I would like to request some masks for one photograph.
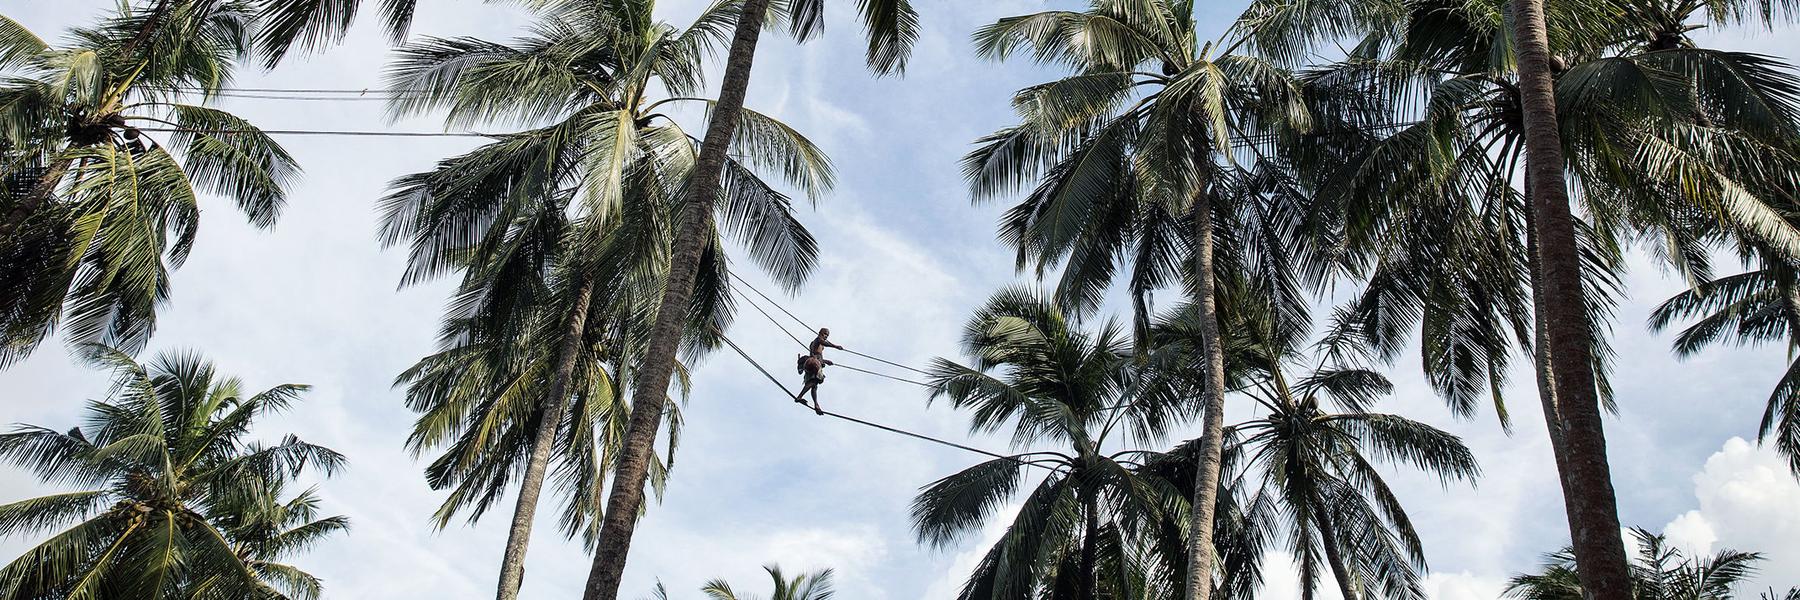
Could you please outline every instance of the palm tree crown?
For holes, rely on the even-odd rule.
[[[964,351],[976,360],[970,367],[939,358],[933,368],[933,397],[948,398],[956,408],[971,410],[971,430],[988,433],[1011,427],[1014,446],[1053,443],[1058,451],[1029,452],[976,465],[927,486],[914,501],[913,521],[920,540],[941,547],[975,531],[1018,490],[1029,465],[1053,471],[1038,482],[1002,538],[988,551],[958,596],[967,599],[1028,597],[1053,590],[1080,598],[1128,596],[1145,585],[1145,571],[1130,558],[1144,528],[1158,523],[1170,506],[1180,503],[1181,492],[1154,479],[1139,478],[1131,469],[1133,450],[1107,452],[1102,448],[1115,434],[1141,441],[1159,438],[1182,405],[1132,396],[1136,378],[1127,334],[1110,323],[1093,332],[1079,331],[1053,304],[1031,291],[1016,288],[1001,291],[970,319],[963,336]]]
[[[1633,527],[1631,532],[1638,542],[1638,556],[1632,567],[1633,597],[1637,600],[1728,600],[1737,596],[1736,588],[1756,573],[1756,564],[1764,559],[1760,553],[1723,549],[1709,556],[1690,556],[1668,544],[1663,535]],[[1571,552],[1567,549],[1548,555],[1548,561],[1540,572],[1516,575],[1510,580],[1505,596],[1525,600],[1576,600],[1584,597]]]
[[[1238,351],[1231,355],[1244,384],[1240,386],[1267,414],[1263,418],[1227,427],[1227,464],[1242,465],[1244,477],[1254,473],[1260,482],[1258,495],[1267,495],[1280,509],[1307,597],[1318,586],[1322,558],[1346,599],[1373,597],[1424,599],[1420,578],[1426,563],[1422,543],[1399,500],[1387,484],[1377,463],[1400,463],[1435,474],[1443,481],[1474,480],[1480,472],[1474,456],[1457,436],[1402,416],[1369,412],[1370,406],[1393,389],[1383,375],[1364,367],[1366,359],[1352,341],[1325,339],[1323,360],[1298,378],[1288,371],[1299,359],[1305,329],[1282,325],[1265,310],[1242,311],[1231,327]]]
[[[283,499],[288,482],[310,468],[329,476],[345,464],[342,455],[289,434],[273,446],[244,439],[256,418],[286,409],[307,387],[287,384],[247,396],[236,379],[217,375],[211,364],[192,354],[166,354],[142,365],[112,347],[88,346],[87,356],[94,365],[115,370],[114,393],[108,401],[90,403],[88,425],[65,432],[27,425],[0,436],[0,458],[36,472],[44,481],[75,486],[78,490],[0,505],[0,535],[22,536],[51,535],[0,570],[0,598],[151,598],[254,599],[318,598],[321,581],[291,565],[275,562],[349,526],[343,517],[317,518],[318,498],[311,489]]]
[[[7,188],[0,195],[0,366],[21,359],[60,326],[73,342],[103,342],[132,352],[143,345],[154,330],[157,308],[169,295],[169,270],[180,265],[196,242],[201,193],[216,194],[235,202],[253,224],[267,228],[278,218],[298,165],[280,145],[241,117],[187,101],[205,99],[228,83],[237,64],[247,57],[258,22],[247,1],[164,1],[149,9],[122,2],[120,12],[98,25],[72,29],[63,44],[52,47],[14,21],[0,17],[0,71],[9,75],[0,85],[0,176]],[[173,128],[165,137],[144,130],[151,127]]]

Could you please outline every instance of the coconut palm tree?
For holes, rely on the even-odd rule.
[[[572,461],[565,484],[573,494],[563,525],[594,542],[599,515],[598,492],[624,430],[622,392],[640,380],[634,364],[644,351],[648,318],[669,276],[669,241],[680,211],[679,195],[696,168],[696,142],[666,111],[676,103],[700,103],[701,63],[735,17],[736,4],[721,1],[683,30],[653,20],[655,2],[542,2],[532,34],[509,45],[470,39],[425,39],[402,48],[390,80],[395,88],[413,90],[392,105],[396,115],[443,109],[449,123],[528,123],[535,127],[442,162],[433,171],[400,179],[386,201],[385,243],[405,243],[413,249],[407,283],[461,270],[464,279],[446,325],[445,348],[408,375],[414,408],[424,413],[414,434],[415,451],[456,440],[427,474],[436,486],[457,488],[439,514],[439,524],[464,507],[476,517],[504,490],[522,459],[521,490],[500,578],[500,599],[517,594],[534,510],[553,454]],[[724,163],[718,227],[710,225],[699,293],[684,317],[690,351],[702,351],[729,321],[724,236],[747,246],[751,259],[787,287],[799,286],[817,259],[814,240],[792,214],[791,201],[762,178],[769,171],[814,199],[834,182],[829,161],[810,141],[780,122],[746,109],[734,157]],[[657,413],[676,420],[678,412],[658,408]],[[652,455],[651,472],[664,471]]]
[[[1050,471],[1036,484],[1003,536],[991,547],[963,587],[959,599],[1036,597],[1040,593],[1072,598],[1133,597],[1145,578],[1129,557],[1142,537],[1133,525],[1159,522],[1167,507],[1179,503],[1180,492],[1156,479],[1141,478],[1132,470],[1134,450],[1107,451],[1103,448],[1116,437],[1140,441],[1155,440],[1176,420],[1183,403],[1133,396],[1136,381],[1128,334],[1109,321],[1094,332],[1081,331],[1052,304],[1033,291],[1013,287],[996,293],[966,324],[962,344],[975,363],[967,366],[940,358],[931,366],[932,399],[947,398],[955,408],[972,410],[970,426],[973,432],[991,433],[1010,428],[1014,447],[1052,442],[1059,450],[1026,452],[981,463],[926,486],[913,502],[913,522],[920,541],[941,548],[979,530],[997,509],[1017,493],[1030,466]]]
[[[1630,574],[1632,580],[1631,597],[1635,600],[1727,600],[1736,597],[1736,588],[1756,573],[1756,566],[1763,558],[1760,553],[1721,550],[1708,557],[1690,557],[1678,549],[1669,546],[1663,536],[1640,528],[1632,528],[1632,533],[1638,542],[1638,560],[1633,563]],[[1516,575],[1510,580],[1505,596],[1525,600],[1577,600],[1587,597],[1577,571],[1576,560],[1569,549],[1548,555],[1548,561],[1538,573]]]
[[[1434,384],[1464,413],[1483,388],[1499,389],[1510,335],[1536,352],[1541,398],[1580,556],[1597,561],[1583,572],[1618,585],[1625,565],[1622,544],[1605,532],[1618,529],[1606,471],[1598,401],[1610,401],[1603,373],[1608,351],[1599,330],[1618,291],[1622,241],[1641,232],[1651,234],[1656,250],[1689,277],[1704,278],[1706,247],[1725,238],[1778,249],[1791,246],[1795,232],[1777,215],[1791,202],[1794,126],[1793,79],[1768,58],[1693,48],[1681,24],[1699,8],[1675,3],[1640,2],[1618,11],[1581,3],[1558,6],[1550,13],[1550,42],[1558,57],[1554,92],[1560,105],[1560,144],[1586,217],[1570,224],[1566,203],[1545,207],[1527,150],[1534,142],[1518,63],[1507,52],[1506,7],[1499,3],[1419,4],[1391,30],[1376,31],[1346,62],[1362,86],[1386,88],[1402,118],[1418,120],[1356,154],[1342,188],[1349,204],[1369,199],[1382,206],[1351,206],[1351,244],[1382,247],[1360,306],[1370,331],[1406,332],[1415,322],[1428,327],[1421,339]],[[1561,371],[1569,360],[1585,364],[1574,379],[1585,392],[1566,401]],[[1549,230],[1572,227],[1575,249],[1571,256]],[[1579,297],[1567,297],[1557,280],[1577,271]],[[1726,101],[1693,91],[1730,89],[1747,103]],[[1522,194],[1512,188],[1522,165],[1527,184]],[[1586,330],[1582,337],[1568,338],[1571,323]],[[1559,348],[1577,348],[1578,357],[1564,356]],[[1400,346],[1380,342],[1389,353]]]
[[[1634,216],[1667,223],[1697,212],[1713,214],[1705,228],[1794,256],[1800,233],[1779,215],[1791,211],[1800,135],[1800,82],[1767,57],[1695,49],[1680,29],[1699,10],[1673,3],[1639,3],[1680,9],[1628,13],[1627,30],[1635,34],[1618,45],[1620,56],[1592,61],[1570,69],[1539,99],[1536,67],[1524,28],[1518,27],[1527,173],[1538,262],[1535,268],[1557,416],[1555,435],[1562,437],[1565,498],[1583,586],[1596,598],[1627,598],[1624,550],[1616,532],[1618,526],[1595,393],[1593,360],[1571,360],[1564,352],[1579,353],[1595,344],[1579,283],[1580,250],[1567,235],[1574,231],[1562,180],[1564,144],[1580,150],[1567,156],[1588,195],[1602,198],[1588,210],[1605,219],[1607,203],[1652,200]],[[1677,73],[1682,85],[1661,93],[1647,94],[1656,84],[1631,84],[1643,72]],[[1575,100],[1563,112],[1569,135],[1558,134],[1556,113],[1543,111],[1537,102]],[[1611,193],[1619,188],[1636,191],[1647,182],[1662,188],[1650,194]],[[1712,90],[1726,90],[1754,106],[1712,97]],[[1515,25],[1529,19],[1523,7],[1515,13]],[[1608,175],[1628,174],[1598,185]],[[1675,202],[1657,203],[1672,194]],[[1678,230],[1665,225],[1658,233]],[[1692,254],[1666,252],[1684,258]]]
[[[1205,384],[1198,387],[1205,415],[1194,495],[1186,598],[1207,598],[1213,568],[1211,523],[1216,491],[1226,367],[1217,329],[1221,299],[1220,274],[1240,269],[1273,278],[1264,291],[1295,296],[1292,263],[1321,259],[1309,244],[1294,244],[1289,220],[1305,216],[1265,202],[1298,197],[1260,147],[1311,128],[1313,115],[1300,84],[1272,61],[1236,52],[1249,39],[1239,34],[1215,44],[1198,41],[1192,1],[1138,0],[1094,3],[1084,12],[1052,11],[1003,19],[975,33],[980,52],[996,60],[1027,52],[1038,62],[1070,65],[1077,74],[1020,91],[1013,100],[1023,122],[985,137],[963,164],[977,202],[1033,186],[1026,198],[1006,214],[1001,237],[1019,251],[1019,267],[1063,268],[1056,296],[1070,311],[1086,311],[1098,304],[1121,263],[1131,263],[1130,282],[1140,333],[1147,329],[1149,292],[1167,285],[1184,282],[1201,315],[1202,341],[1193,357],[1204,366]],[[1258,140],[1239,153],[1234,140]]]
[[[1353,341],[1328,339],[1322,342],[1325,356],[1304,375],[1291,378],[1289,368],[1299,361],[1306,330],[1286,324],[1262,307],[1239,311],[1230,328],[1240,350],[1232,354],[1248,383],[1240,386],[1268,415],[1226,428],[1230,460],[1260,481],[1258,494],[1269,496],[1280,508],[1305,595],[1310,596],[1319,584],[1321,554],[1344,598],[1351,600],[1372,597],[1424,599],[1419,577],[1426,564],[1422,544],[1397,496],[1389,488],[1377,463],[1399,463],[1433,473],[1442,481],[1473,480],[1480,471],[1472,454],[1457,436],[1402,416],[1367,412],[1373,403],[1392,391],[1392,384],[1380,373],[1367,369],[1365,358]]]
[[[629,339],[617,336],[618,325],[594,319],[584,323],[573,367],[559,395],[549,395],[554,378],[552,349],[530,347],[537,336],[508,347],[497,341],[469,339],[423,359],[397,380],[407,388],[409,406],[421,413],[407,444],[416,456],[441,447],[443,451],[425,468],[430,487],[450,492],[432,519],[436,527],[443,528],[464,511],[471,523],[481,518],[516,480],[530,491],[517,503],[502,568],[506,592],[516,594],[522,581],[523,555],[543,483],[553,481],[565,502],[559,518],[565,536],[581,535],[588,548],[594,544],[605,479],[616,455],[628,410],[623,406]],[[672,404],[667,415],[671,431],[665,455],[652,461],[651,482],[660,496],[680,433],[681,413]],[[685,396],[685,375],[679,385]]]
[[[142,365],[118,349],[90,344],[83,349],[90,364],[115,371],[111,398],[89,403],[87,425],[63,432],[25,424],[0,437],[0,458],[36,472],[46,482],[72,485],[78,490],[0,505],[0,535],[49,536],[0,570],[0,598],[317,598],[320,581],[293,566],[274,562],[348,526],[342,517],[315,519],[318,499],[310,490],[283,500],[285,484],[310,468],[328,476],[344,466],[342,455],[289,434],[272,446],[245,439],[256,418],[285,410],[307,387],[287,384],[247,396],[238,380],[217,374],[211,364],[194,354],[164,354]]]
[[[154,330],[157,307],[169,296],[169,270],[180,265],[195,243],[201,192],[229,198],[255,226],[270,227],[279,215],[297,165],[281,146],[239,116],[197,104],[229,82],[235,66],[249,55],[248,37],[256,32],[254,11],[243,1],[164,0],[147,9],[128,1],[100,24],[71,30],[62,44],[51,46],[16,22],[0,16],[0,70],[9,75],[0,85],[0,176],[7,188],[0,202],[0,366],[21,359],[60,326],[71,341],[105,343],[131,352],[142,346]]]
[[[584,593],[584,600],[616,600],[643,496],[643,487],[661,420],[662,392],[672,374],[686,322],[684,311],[693,304],[707,249],[711,219],[722,187],[730,188],[725,176],[729,150],[741,143],[736,138],[744,121],[744,103],[760,34],[771,11],[784,18],[791,33],[802,42],[823,33],[825,0],[716,0],[713,8],[732,15],[735,22],[717,102],[711,106],[708,126],[695,161],[694,177],[687,182],[684,209],[678,217],[667,282],[655,313],[655,324],[639,370],[640,382],[633,392],[633,413],[606,511],[599,545]],[[881,75],[902,72],[917,32],[918,19],[908,0],[859,0],[856,5],[868,39],[867,63]]]

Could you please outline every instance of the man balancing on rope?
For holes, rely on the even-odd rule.
[[[819,403],[817,389],[824,381],[823,368],[835,364],[823,357],[823,352],[826,347],[842,350],[845,348],[829,341],[830,329],[821,327],[814,340],[808,345],[809,354],[797,357],[797,371],[804,376],[804,385],[794,399],[798,403],[806,404],[804,396],[810,391],[812,395],[812,406],[817,414],[824,415]]]
[[[817,388],[825,379],[822,370],[825,366],[834,365],[831,361],[824,359],[819,353],[815,352],[810,354],[799,356],[797,362],[797,371],[804,376],[804,385],[794,399],[796,403],[806,404],[805,396],[810,391],[812,395],[812,407],[821,417],[824,413],[819,403]]]

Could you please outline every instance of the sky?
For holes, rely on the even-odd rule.
[[[222,198],[206,199],[196,251],[177,274],[148,352],[197,349],[256,390],[287,382],[314,386],[289,413],[262,422],[255,435],[270,441],[290,432],[348,455],[349,469],[320,483],[327,513],[348,515],[354,528],[293,561],[321,577],[331,598],[471,598],[491,595],[509,513],[436,531],[427,520],[440,501],[403,445],[413,417],[391,380],[434,346],[447,282],[398,288],[405,253],[377,244],[375,204],[389,181],[474,146],[465,139],[283,137],[305,170],[277,227],[254,229]],[[1029,0],[921,1],[922,37],[905,78],[873,78],[862,68],[862,43],[847,1],[831,1],[826,36],[801,47],[776,34],[763,37],[747,105],[787,121],[819,143],[839,167],[838,189],[800,215],[824,249],[820,267],[800,293],[780,298],[788,308],[853,349],[912,365],[955,354],[962,322],[994,290],[1031,279],[1015,272],[1012,255],[992,236],[1003,204],[971,205],[957,162],[976,138],[1012,122],[1008,101],[1015,90],[1056,75],[1023,62],[993,63],[974,57],[968,34],[995,19],[1074,3]],[[918,489],[983,457],[809,414],[790,403],[735,354],[719,353],[698,364],[671,484],[637,530],[622,596],[644,597],[658,580],[684,598],[715,576],[756,591],[768,588],[760,565],[777,562],[789,571],[836,568],[839,597],[850,599],[949,599],[1009,515],[998,515],[986,531],[941,550],[916,543],[907,506]],[[1788,359],[1781,347],[1713,349],[1683,362],[1668,352],[1671,336],[1644,327],[1647,311],[1684,285],[1634,254],[1629,297],[1613,322],[1619,414],[1606,422],[1622,523],[1661,531],[1692,552],[1732,548],[1766,553],[1763,574],[1745,592],[1800,583],[1800,488],[1774,452],[1753,442],[1764,398]],[[1530,373],[1518,362],[1505,391],[1517,426],[1508,436],[1489,412],[1459,421],[1429,392],[1414,354],[1385,367],[1398,387],[1380,406],[1462,435],[1483,465],[1478,484],[1442,486],[1434,478],[1396,469],[1390,479],[1421,532],[1431,566],[1426,591],[1438,600],[1495,599],[1510,575],[1531,569],[1569,537]],[[104,398],[107,375],[80,365],[59,342],[48,342],[30,359],[0,372],[0,421],[66,428],[77,424],[83,400]],[[967,417],[902,383],[837,370],[821,392],[828,409],[987,448],[1005,449],[1007,440],[967,433]],[[233,85],[270,88],[379,89],[389,46],[371,17],[340,48],[288,62],[276,71],[244,70]],[[217,104],[269,129],[440,131],[431,116],[389,122],[379,102],[304,102],[232,98]],[[543,510],[529,555],[523,598],[576,598],[585,580],[590,556],[555,532],[554,510]],[[529,19],[517,9],[469,0],[424,0],[412,34],[504,40],[519,34]],[[112,0],[0,0],[0,11],[47,38],[105,13]],[[763,362],[781,367],[795,349],[776,327],[746,308],[728,334]],[[1771,53],[1793,62],[1799,44],[1790,36],[1751,31],[1702,33],[1713,46]],[[0,466],[0,503],[55,491],[17,468]],[[700,0],[664,0],[657,9],[663,20],[683,25],[699,10]],[[1260,598],[1286,600],[1300,596],[1295,583],[1277,568]],[[1203,9],[1200,21],[1220,31],[1242,2],[1234,0]],[[1228,400],[1228,423],[1255,417],[1247,399]],[[35,539],[0,538],[0,557],[10,560]]]

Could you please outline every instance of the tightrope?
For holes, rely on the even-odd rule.
[[[1023,466],[1027,466],[1061,473],[1059,469],[1042,465],[1035,462],[937,438],[830,411],[822,411],[823,415],[882,430],[997,459],[1008,460]],[[777,378],[721,331],[715,327],[714,332],[731,348],[781,390],[787,399],[792,399],[796,396]]]

